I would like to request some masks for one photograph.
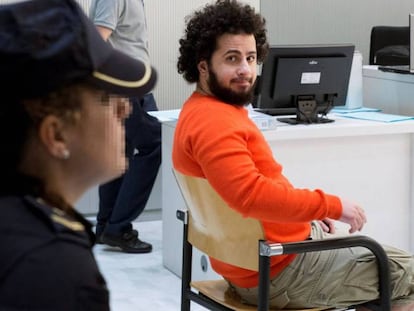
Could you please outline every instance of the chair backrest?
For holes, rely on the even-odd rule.
[[[189,211],[188,230],[188,241],[195,247],[209,256],[221,261],[237,266],[251,270],[258,271],[258,241],[264,238],[264,232],[261,224],[258,220],[244,217],[239,213],[228,206],[212,187],[206,179],[188,176],[182,174],[174,170],[176,179]]]
[[[371,29],[370,42],[369,65],[379,64],[381,63],[376,62],[375,59],[377,53],[385,48],[390,47],[392,52],[394,48],[394,54],[400,49],[405,47],[408,49],[410,42],[410,31],[408,26],[375,26]],[[383,63],[380,65],[399,65],[398,61],[399,62],[407,62],[407,65],[409,60],[408,55],[394,55],[395,60],[390,59],[387,64]],[[399,58],[403,58],[403,60],[399,60]]]

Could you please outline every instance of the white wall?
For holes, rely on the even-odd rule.
[[[178,56],[178,40],[183,35],[185,24],[185,17],[206,4],[210,3],[214,0],[144,0],[146,12],[149,34],[150,53],[152,62],[158,72],[158,81],[154,91],[157,103],[160,110],[173,109],[179,108],[195,87],[185,82],[181,75],[177,74],[176,64]],[[260,0],[243,0],[244,2],[249,3],[254,6],[259,10],[260,4]],[[89,6],[90,0],[77,0],[85,9]]]
[[[414,0],[287,0],[242,0],[257,8],[267,18],[269,41],[276,44],[299,43],[337,43],[347,42],[354,43],[363,54],[364,62],[368,60],[369,35],[372,25],[408,25],[408,12],[414,12]],[[150,51],[153,62],[159,73],[159,80],[154,92],[160,109],[172,109],[179,108],[194,88],[194,85],[188,85],[176,70],[176,63],[178,55],[178,40],[183,34],[185,17],[194,10],[215,0],[145,0],[150,37]]]
[[[154,91],[159,109],[173,109],[180,108],[182,104],[196,87],[185,82],[181,75],[177,74],[176,64],[178,56],[178,40],[184,34],[185,21],[185,17],[197,9],[212,1],[200,0],[146,0],[145,3],[147,14],[147,18],[150,35],[150,52],[152,60],[159,73],[159,79],[155,91]],[[258,9],[260,5],[260,0],[243,0],[245,3],[249,3]]]
[[[385,25],[408,26],[408,14],[414,11],[414,0],[408,0],[285,0],[261,0],[261,11],[266,19],[270,43],[277,44],[350,43],[355,44],[357,49],[363,54],[364,63],[368,63],[369,57],[369,45],[371,28],[375,25]]]
[[[153,63],[159,74],[159,79],[154,92],[158,106],[160,110],[179,108],[185,100],[194,89],[194,85],[188,85],[181,76],[177,72],[176,67],[176,63],[178,55],[178,40],[182,36],[184,29],[184,22],[185,16],[189,15],[192,11],[214,1],[212,0],[144,0],[150,37],[150,53]],[[91,0],[76,0],[84,9],[87,13]],[[248,3],[259,9],[260,5],[260,0],[241,0]],[[0,5],[7,3],[20,1],[22,0],[0,0]]]
[[[368,59],[370,30],[373,25],[408,25],[408,12],[414,12],[414,0],[288,0],[243,0],[257,8],[266,18],[268,27],[269,41],[273,44],[316,43],[354,43],[363,55],[365,64]],[[176,71],[176,62],[178,54],[178,40],[183,35],[185,17],[194,10],[215,0],[145,0],[150,37],[150,51],[153,63],[159,74],[159,80],[154,91],[159,108],[163,110],[179,108],[194,88],[194,85],[188,85]],[[86,11],[89,6],[90,0],[77,0]],[[0,0],[0,4],[11,2],[16,2],[16,0]]]

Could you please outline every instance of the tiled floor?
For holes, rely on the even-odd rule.
[[[150,242],[153,246],[153,252],[146,254],[127,254],[104,245],[99,245],[95,246],[94,251],[99,266],[108,284],[111,300],[111,311],[169,311],[180,310],[180,279],[162,266],[162,225],[161,221],[146,221],[135,223],[134,227],[138,229],[143,240]],[[200,306],[194,305],[191,310],[197,311],[206,310]]]

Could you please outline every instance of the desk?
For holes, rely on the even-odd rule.
[[[281,124],[274,130],[263,132],[276,158],[284,167],[284,173],[296,187],[320,188],[328,192],[349,198],[361,204],[367,213],[368,221],[362,233],[374,237],[379,241],[410,251],[414,251],[412,222],[413,214],[413,154],[414,120],[394,123],[383,123],[334,117],[336,122],[328,124],[298,125],[292,126]],[[176,210],[185,206],[174,179],[171,168],[171,155],[175,121],[163,123],[162,130],[163,158],[162,173],[163,262],[164,266],[177,275],[181,276],[182,223],[174,217]],[[203,255],[195,251],[193,258],[193,278],[217,278],[216,274],[209,269],[204,273],[200,265]]]
[[[388,72],[384,72],[377,69],[377,66],[363,66],[363,100],[364,106],[368,107],[379,108],[385,113],[405,115],[414,116],[414,74],[403,74]]]

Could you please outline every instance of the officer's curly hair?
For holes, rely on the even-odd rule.
[[[253,34],[256,40],[257,56],[258,64],[262,63],[267,54],[269,45],[267,41],[265,25],[265,19],[250,6],[239,2],[235,0],[217,0],[215,4],[206,5],[203,9],[194,12],[192,16],[187,17],[186,21],[187,25],[184,37],[179,40],[180,46],[179,50],[180,54],[177,64],[178,73],[183,74],[184,79],[191,83],[199,81],[199,73],[196,65],[202,60],[209,61],[216,48],[216,41],[222,35],[227,33],[234,34]]]

